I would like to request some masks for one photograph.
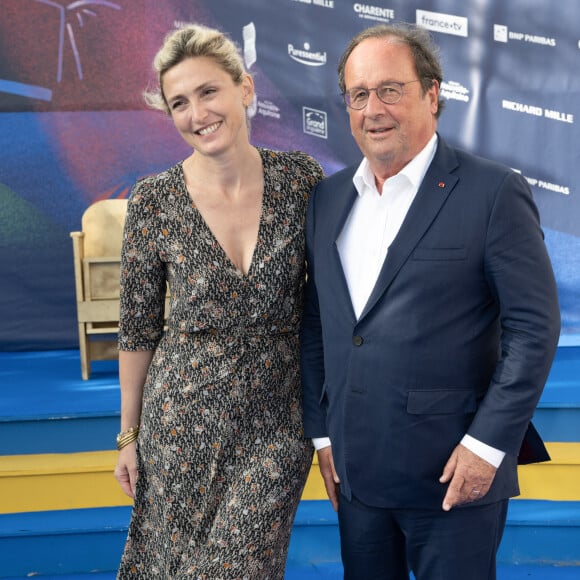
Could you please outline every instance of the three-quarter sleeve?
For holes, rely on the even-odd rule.
[[[120,304],[119,349],[128,351],[147,350],[155,349],[163,333],[166,286],[166,271],[164,262],[160,258],[157,241],[160,231],[158,216],[159,212],[153,190],[154,180],[146,179],[136,184],[130,196],[123,236],[120,277]]]

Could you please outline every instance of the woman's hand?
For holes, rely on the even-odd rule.
[[[114,471],[115,478],[116,478],[125,494],[134,499],[135,495],[135,488],[138,477],[138,474],[136,460],[136,442],[132,442],[122,448],[119,452],[117,464]]]

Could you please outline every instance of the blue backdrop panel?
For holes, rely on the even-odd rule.
[[[558,283],[563,321],[562,343],[580,344],[580,155],[577,125],[580,118],[580,5],[574,0],[510,0],[456,0],[356,2],[345,0],[98,0],[68,3],[63,0],[0,0],[0,291],[0,350],[75,348],[78,344],[70,231],[79,230],[82,213],[92,202],[109,197],[126,197],[136,179],[169,166],[190,153],[167,118],[144,107],[140,94],[152,79],[151,61],[166,32],[177,24],[196,21],[224,29],[240,46],[257,85],[257,99],[253,106],[252,135],[254,143],[280,149],[303,149],[319,159],[328,174],[360,159],[337,87],[336,64],[349,39],[365,27],[383,22],[411,21],[430,29],[441,50],[445,78],[441,91],[447,102],[438,129],[449,142],[481,155],[507,164],[527,177],[540,211]]]

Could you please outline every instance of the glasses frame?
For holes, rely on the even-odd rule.
[[[378,99],[384,104],[391,105],[398,103],[402,98],[404,94],[404,86],[417,82],[421,82],[421,79],[413,79],[415,80],[405,82],[391,81],[386,81],[377,87],[371,88],[357,87],[344,91],[341,95],[346,106],[353,110],[363,110],[368,104],[371,92],[375,92]],[[398,97],[394,100],[389,102],[382,99],[379,94],[380,89],[386,86],[394,86],[398,87],[399,91]],[[364,91],[368,93],[364,105],[360,107],[353,107],[350,101],[350,91],[353,90]]]

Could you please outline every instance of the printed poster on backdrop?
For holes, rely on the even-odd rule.
[[[429,29],[440,48],[445,75],[441,90],[447,104],[439,123],[439,133],[450,143],[512,167],[527,179],[538,206],[559,289],[563,324],[561,344],[580,344],[580,150],[577,145],[580,109],[580,4],[574,1],[521,0],[480,2],[457,0],[362,2],[330,0],[83,0],[75,3],[56,0],[0,0],[0,258],[3,264],[0,351],[78,347],[71,232],[80,229],[81,214],[92,203],[102,199],[127,197],[135,180],[169,167],[190,153],[166,116],[146,108],[140,94],[154,79],[150,64],[167,31],[183,23],[198,22],[223,29],[236,41],[255,80],[257,95],[251,110],[253,143],[279,149],[303,149],[317,158],[329,174],[360,160],[337,84],[336,63],[350,38],[364,28],[382,23],[412,22]]]

